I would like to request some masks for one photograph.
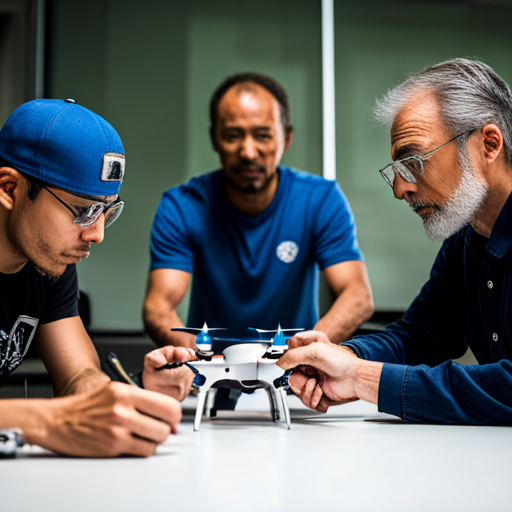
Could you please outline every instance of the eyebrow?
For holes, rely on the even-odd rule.
[[[246,131],[245,128],[239,127],[241,126],[224,126],[221,131],[242,131],[240,132]],[[256,130],[264,130],[268,131],[272,130],[272,126],[266,125],[263,125],[259,126],[251,127],[251,131]]]
[[[394,161],[402,159],[411,156],[420,155],[425,153],[425,149],[420,145],[414,143],[410,143],[400,147],[394,152]]]
[[[75,195],[73,199],[68,201],[69,204],[77,208],[89,208],[93,204],[101,203],[106,204],[110,204],[114,202],[118,199],[118,194],[116,198],[114,194],[115,199],[107,201],[107,198],[112,196],[107,196],[99,197],[94,199],[90,199],[82,198]],[[78,204],[75,199],[79,201],[86,201],[87,203]]]

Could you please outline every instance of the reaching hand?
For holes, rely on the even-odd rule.
[[[60,453],[74,456],[109,457],[123,455],[149,456],[155,453],[157,445],[165,441],[171,432],[176,432],[182,414],[180,405],[176,400],[163,395],[118,382],[112,382],[99,389],[88,393],[42,401],[35,411],[43,415],[42,428],[37,429],[37,433],[28,441]]]
[[[183,362],[197,360],[194,350],[189,348],[169,346],[166,346],[146,354],[144,361],[144,371],[142,377],[144,388],[162,393],[181,401],[188,395],[194,378],[194,374],[190,369],[185,366],[173,369],[155,370],[170,362]]]
[[[355,387],[356,381],[356,370],[358,359],[351,350],[342,346],[332,344],[323,332],[309,331],[294,336],[288,340],[289,349],[276,363],[283,369],[298,368],[290,377],[290,384],[292,389],[307,407],[323,412],[327,411],[330,406],[353,401],[358,399]]]

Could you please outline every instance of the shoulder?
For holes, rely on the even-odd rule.
[[[171,234],[171,230],[177,230],[182,237],[185,233],[193,235],[202,232],[206,223],[212,216],[212,212],[219,210],[222,205],[222,170],[192,178],[189,182],[172,188],[165,192],[160,202],[153,221],[152,236],[167,240]]]
[[[185,200],[194,200],[194,199],[207,197],[214,192],[216,188],[222,180],[221,170],[217,170],[209,173],[194,177],[186,183],[170,188],[164,193],[164,197]]]
[[[335,183],[320,176],[309,173],[305,171],[290,167],[280,166],[279,168],[281,172],[283,177],[293,183],[304,186],[315,187],[327,187],[331,184]]]
[[[315,204],[321,205],[327,202],[327,206],[342,206],[349,203],[336,181],[326,179],[322,177],[289,167],[280,167],[282,173],[283,181],[290,194],[303,198],[307,198],[308,202]]]
[[[280,167],[283,179],[287,181],[292,186],[296,188],[301,188],[311,193],[325,194],[337,189],[339,190],[339,187],[336,181],[328,180],[320,176],[316,175],[300,170],[289,167]]]

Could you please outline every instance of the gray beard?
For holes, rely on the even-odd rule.
[[[434,205],[436,212],[431,216],[423,220],[424,229],[428,237],[435,242],[442,242],[449,237],[470,223],[474,218],[484,201],[487,195],[487,189],[485,185],[479,181],[474,172],[473,166],[465,148],[459,148],[458,154],[461,171],[461,179],[457,188],[450,199],[444,204]],[[418,202],[416,204],[410,206],[418,206]]]

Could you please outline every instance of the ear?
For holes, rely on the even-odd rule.
[[[488,163],[493,163],[503,151],[503,137],[502,133],[500,129],[497,125],[493,124],[486,124],[482,129],[484,156]]]
[[[16,170],[9,167],[0,167],[0,205],[1,205],[8,210],[12,210],[15,199],[16,190],[19,189],[22,181],[22,175]]]
[[[290,127],[286,130],[285,137],[285,146],[284,151],[286,152],[289,148],[291,145],[293,141],[293,138],[294,132],[292,127]]]

